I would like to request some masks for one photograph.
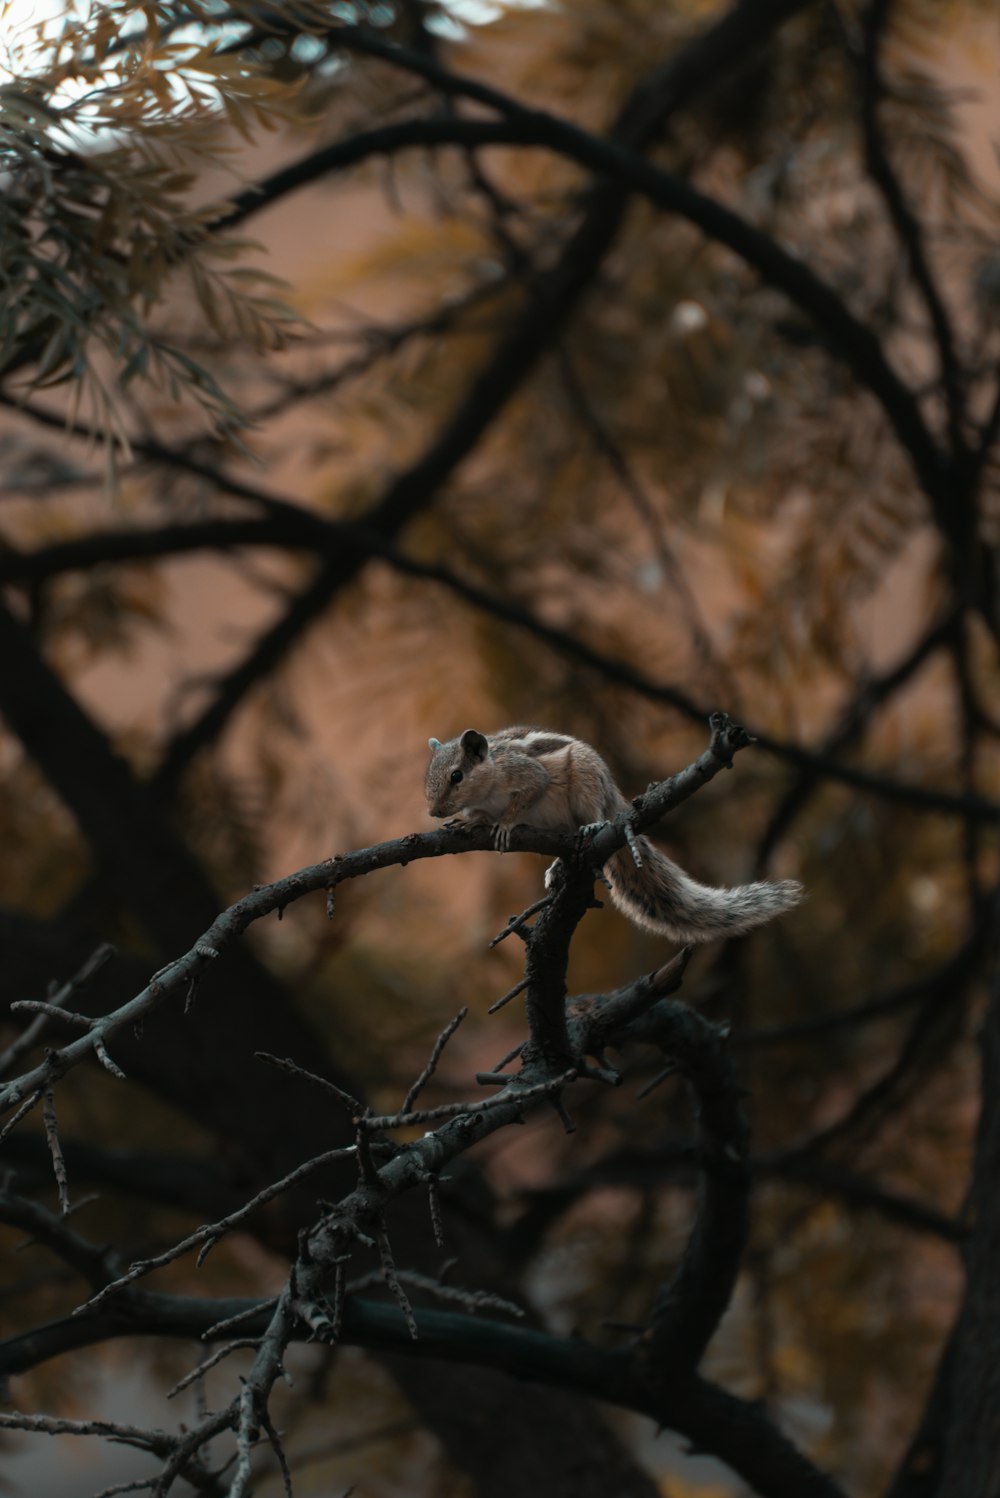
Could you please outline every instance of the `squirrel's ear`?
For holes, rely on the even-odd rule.
[[[434,737],[428,739],[428,746],[433,752],[442,747],[440,741]]]
[[[469,757],[478,760],[484,760],[488,754],[488,742],[486,737],[480,732],[471,729],[465,731],[461,736],[460,743],[463,750]]]

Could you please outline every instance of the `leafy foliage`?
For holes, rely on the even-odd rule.
[[[20,32],[4,64],[13,81],[0,84],[0,158],[7,181],[0,211],[0,325],[3,329],[0,367],[15,371],[30,366],[23,388],[33,392],[71,381],[77,403],[88,400],[91,420],[128,445],[121,400],[134,378],[146,378],[175,398],[192,397],[217,425],[233,423],[239,414],[204,364],[193,359],[150,319],[180,275],[188,279],[207,324],[221,340],[235,335],[256,354],[281,345],[290,313],[260,286],[268,277],[228,262],[246,246],[212,232],[224,205],[192,202],[192,189],[208,166],[225,167],[233,130],[245,137],[295,118],[298,86],[227,46],[208,8],[194,4],[179,21],[175,6],[124,2],[75,8]]]

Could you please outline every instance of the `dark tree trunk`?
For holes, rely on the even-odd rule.
[[[944,1438],[939,1481],[936,1490],[939,1498],[996,1498],[1000,1491],[1000,978],[998,974],[981,1035],[982,1073],[982,1101],[969,1204],[970,1237],[966,1253],[967,1290],[953,1342],[948,1428]]]

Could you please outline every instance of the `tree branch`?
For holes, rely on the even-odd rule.
[[[748,1238],[751,1179],[748,1156],[750,1130],[742,1108],[742,1093],[727,1048],[729,1029],[713,1025],[686,1005],[664,999],[628,1026],[627,1038],[657,1045],[688,1082],[697,1102],[698,1139],[697,1154],[701,1167],[697,1216],[676,1274],[656,1293],[647,1329],[640,1339],[637,1351],[656,1376],[669,1382],[695,1371],[730,1301]]]
[[[870,0],[863,15],[864,45],[860,52],[850,49],[860,72],[861,113],[868,170],[883,198],[900,243],[909,262],[912,275],[927,310],[938,355],[952,457],[961,463],[968,451],[965,428],[966,414],[962,371],[957,355],[954,328],[927,256],[922,227],[912,209],[890,159],[878,116],[878,105],[887,92],[880,65],[881,45],[893,0]]]
[[[535,1330],[452,1311],[418,1308],[414,1311],[419,1337],[412,1341],[395,1306],[349,1297],[344,1307],[340,1338],[344,1344],[497,1369],[517,1378],[570,1390],[643,1414],[688,1438],[700,1451],[713,1453],[767,1498],[842,1498],[842,1490],[795,1449],[754,1403],[740,1399],[698,1378],[665,1390],[638,1377],[626,1352],[603,1350],[578,1337],[562,1339]],[[185,1338],[229,1335],[212,1329],[240,1315],[246,1336],[260,1336],[271,1320],[271,1302],[248,1299],[206,1300],[135,1292],[129,1313],[111,1310],[53,1323],[0,1344],[0,1373],[21,1373],[48,1358],[119,1336],[160,1335]],[[300,1324],[293,1331],[294,1340],[305,1340],[309,1330]]]
[[[447,567],[410,558],[362,524],[327,520],[289,501],[209,469],[220,489],[257,502],[269,510],[266,520],[216,520],[144,530],[100,533],[77,541],[53,544],[29,553],[10,551],[0,556],[0,581],[34,583],[75,567],[185,554],[200,549],[230,550],[245,546],[280,546],[336,557],[344,555],[381,560],[404,575],[439,584],[472,606],[521,629],[615,683],[672,708],[691,721],[702,722],[709,716],[708,708],[674,685],[654,681],[627,662],[607,655],[565,631],[537,617],[520,603],[463,579]],[[886,701],[946,639],[955,619],[951,613],[924,635],[904,660],[864,689],[829,739],[817,750],[789,743],[754,725],[751,732],[758,747],[800,768],[800,780],[788,792],[787,818],[794,814],[809,784],[831,778],[864,792],[924,810],[986,822],[1000,821],[1000,806],[978,795],[945,791],[910,784],[839,762],[833,755],[852,741],[868,707]],[[166,792],[174,778],[167,764],[152,779],[153,787]],[[775,818],[775,829],[762,845],[768,854],[786,825]]]
[[[449,71],[432,61],[377,38],[349,37],[345,29],[343,40],[432,79],[437,87],[450,94],[461,93],[502,112],[502,122],[446,119],[402,122],[378,149],[390,149],[388,141],[398,139],[400,148],[418,143],[405,132],[428,131],[423,143],[472,145],[511,144],[514,127],[521,132],[518,144],[546,147],[693,223],[714,240],[728,248],[808,315],[851,369],[857,381],[878,399],[914,469],[944,535],[954,532],[954,515],[949,512],[943,487],[947,468],[923,419],[916,398],[889,363],[876,336],[850,312],[837,293],[800,260],[784,251],[773,239],[679,177],[644,160],[630,144],[597,136],[547,112],[523,107],[507,95]],[[282,173],[274,186],[261,185],[263,196],[296,187],[326,168],[315,163],[315,154]],[[797,6],[780,7],[788,15]],[[240,211],[251,211],[249,198]]]

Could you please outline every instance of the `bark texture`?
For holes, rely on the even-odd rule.
[[[1000,978],[998,974],[980,1038],[982,1061],[981,1108],[969,1204],[970,1235],[966,1257],[966,1291],[951,1354],[951,1386],[939,1481],[935,1492],[942,1498],[955,1494],[965,1498],[996,1498],[1000,1491],[1000,1188]]]

